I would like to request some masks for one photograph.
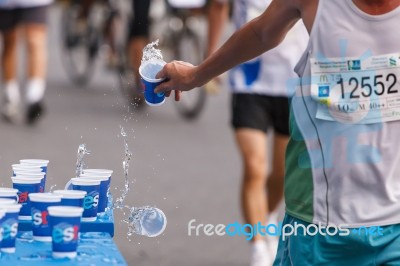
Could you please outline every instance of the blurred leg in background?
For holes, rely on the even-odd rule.
[[[130,58],[131,65],[134,71],[136,79],[136,84],[135,88],[138,92],[138,104],[142,104],[144,100],[140,81],[139,69],[141,62],[142,57],[143,49],[147,44],[149,40],[149,18],[150,0],[133,0],[133,17],[131,22],[129,50]]]
[[[47,29],[45,21],[46,21],[46,11],[47,7],[40,7],[37,11],[37,21],[25,23],[23,27],[26,38],[28,61],[27,67],[28,79],[26,87],[27,115],[26,114],[27,123],[31,124],[36,122],[38,118],[44,113],[43,100],[45,89],[45,84],[47,64]]]
[[[22,8],[15,6],[0,6],[0,27],[3,37],[2,72],[4,91],[4,105],[2,111],[3,117],[8,121],[12,122],[16,120],[20,111],[21,98],[17,78],[17,49],[19,38],[18,33],[22,33],[25,38],[27,51],[27,62],[26,101],[27,105],[26,112],[26,122],[33,125],[44,113],[43,100],[45,88],[47,53],[46,41],[47,33],[46,29],[47,5],[35,6],[36,1],[31,1],[32,8],[26,5]],[[43,4],[43,0],[39,2]]]
[[[19,110],[21,100],[17,77],[17,29],[15,19],[15,13],[13,10],[5,9],[0,9],[0,29],[2,37],[2,46],[3,48],[1,56],[2,83],[3,99],[1,111],[3,119],[10,122],[15,120],[19,114]]]

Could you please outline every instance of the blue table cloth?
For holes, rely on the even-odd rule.
[[[98,266],[115,265],[127,266],[127,264],[119,251],[110,234],[101,232],[93,232],[81,233],[78,248],[78,256],[74,259],[53,259],[51,254],[52,246],[51,242],[49,243],[38,242],[33,240],[31,232],[20,232],[18,235],[15,254],[8,254],[2,253],[0,259],[0,265],[13,266],[75,266],[73,265],[84,266],[94,265]]]
[[[112,212],[110,213],[106,213],[108,214],[102,216],[98,216],[97,220],[93,222],[81,222],[81,225],[80,232],[104,232],[110,234],[113,238],[114,234],[114,217]],[[32,221],[20,220],[19,222],[18,231],[31,231],[31,229]]]

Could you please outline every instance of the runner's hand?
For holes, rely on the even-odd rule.
[[[192,89],[196,87],[193,83],[193,76],[195,68],[192,64],[186,62],[180,61],[173,61],[173,62],[166,64],[161,71],[157,74],[156,78],[164,78],[167,80],[161,84],[155,89],[155,93],[164,92],[168,98],[173,90],[175,91],[175,100],[180,100],[180,91],[187,91]]]

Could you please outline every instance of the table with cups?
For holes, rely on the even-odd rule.
[[[127,265],[115,244],[112,238],[114,234],[114,224],[112,211],[108,208],[110,201],[109,189],[113,170],[99,169],[85,169],[83,174],[70,180],[66,185],[64,190],[56,190],[52,192],[46,192],[46,181],[48,160],[26,159],[17,164],[12,165],[12,188],[0,187],[0,248],[1,254],[0,263],[6,262],[10,265],[24,265],[29,261],[35,261],[37,265],[85,265],[89,262],[94,265]]]

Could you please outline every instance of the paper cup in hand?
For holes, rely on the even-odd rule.
[[[144,92],[145,100],[148,105],[154,106],[158,106],[164,103],[165,99],[165,93],[155,93],[154,90],[156,87],[164,81],[164,79],[157,79],[156,76],[159,71],[163,68],[166,62],[159,60],[151,60],[145,62],[140,66],[139,71],[144,87],[145,91]]]

